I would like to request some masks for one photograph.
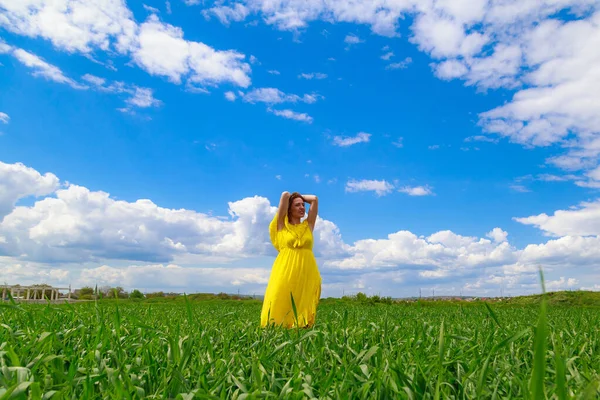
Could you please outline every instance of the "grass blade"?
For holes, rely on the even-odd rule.
[[[545,291],[545,286],[543,272],[540,267],[539,271],[542,287],[542,297],[537,326],[535,331],[534,344],[534,353],[533,366],[530,384],[530,394],[533,399],[545,399],[545,388],[544,381],[546,360],[547,334],[546,298]]]

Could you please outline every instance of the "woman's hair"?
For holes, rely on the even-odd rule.
[[[293,202],[296,198],[301,198],[303,202],[307,202],[305,200],[300,193],[296,192],[293,192],[290,196],[288,206],[288,220],[290,217],[290,213]]]

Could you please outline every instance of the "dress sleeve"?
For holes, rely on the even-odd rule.
[[[278,240],[278,234],[277,225],[278,219],[278,215],[277,212],[269,225],[269,231],[270,239],[272,244],[278,252],[280,250]]]

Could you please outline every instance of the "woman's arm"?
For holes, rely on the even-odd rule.
[[[318,213],[318,197],[315,195],[302,195],[302,196],[306,202],[310,204],[307,220],[308,224],[312,232],[314,229]]]
[[[287,215],[290,195],[290,193],[286,191],[285,191],[281,193],[280,201],[278,210],[277,231],[281,230],[284,226],[285,222],[285,216]]]

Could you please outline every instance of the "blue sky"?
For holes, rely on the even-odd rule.
[[[164,290],[258,292],[264,289],[273,257],[265,230],[282,190],[318,194],[322,221],[315,246],[327,296],[360,290],[398,296],[414,294],[420,288],[437,288],[438,293],[496,293],[501,285],[514,295],[538,290],[535,269],[542,264],[557,288],[599,288],[593,240],[598,240],[597,190],[600,186],[598,96],[600,78],[593,67],[599,64],[600,13],[594,1],[571,1],[564,5],[530,1],[525,8],[511,2],[407,2],[405,6],[382,2],[247,1],[207,4],[176,0],[136,2],[63,0],[67,8],[42,0],[20,3],[0,0],[0,162],[0,186],[7,194],[0,197],[0,277],[6,281],[120,285]]]

